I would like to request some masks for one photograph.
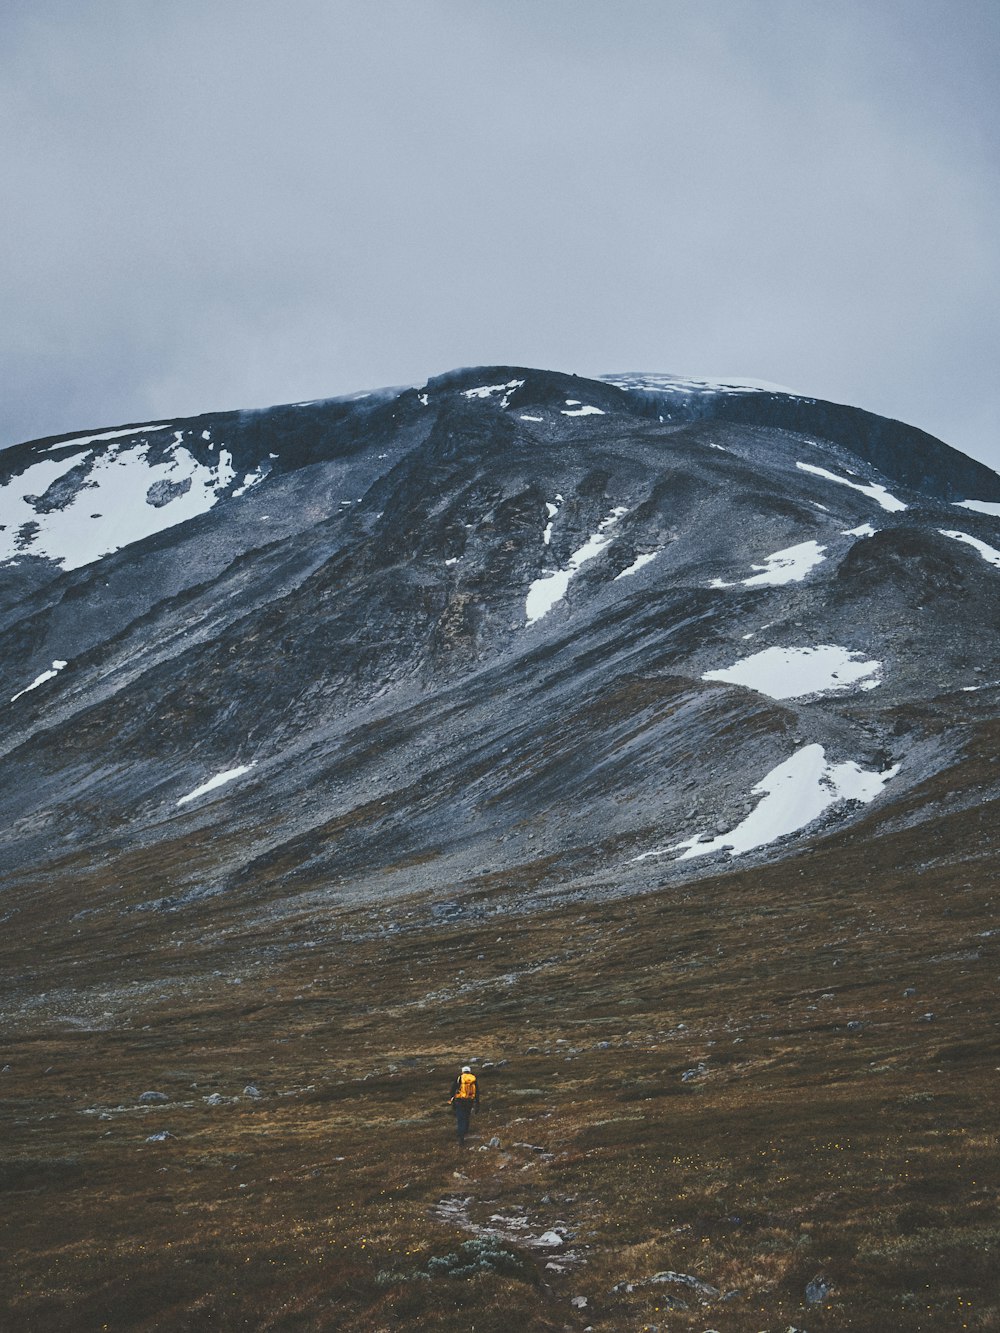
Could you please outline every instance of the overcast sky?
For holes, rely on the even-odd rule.
[[[1000,97],[999,0],[49,0],[2,0],[0,7],[0,386],[0,444],[62,431],[324,396],[422,379],[455,366],[507,362],[592,374],[628,370],[754,377],[905,419],[1000,468]]]

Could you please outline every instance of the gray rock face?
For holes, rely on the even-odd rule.
[[[221,910],[282,913],[284,902],[372,901],[449,886],[435,910],[444,921],[474,909],[471,890],[515,875],[552,890],[612,882],[628,891],[711,873],[737,856],[772,859],[869,815],[912,821],[924,783],[959,764],[965,734],[995,710],[1000,669],[1000,519],[956,501],[1000,502],[1000,477],[918,431],[850,409],[779,394],[690,389],[679,382],[627,386],[534,370],[496,367],[445,375],[421,388],[29,443],[0,454],[0,536],[14,544],[0,563],[0,685],[12,702],[0,716],[0,853],[11,894],[62,864],[57,911],[142,909],[162,914],[164,931]],[[138,535],[119,548],[102,498],[104,477],[128,469]],[[811,793],[794,820],[774,813],[790,788]],[[126,855],[144,859],[142,883],[129,877]]]
[[[664,1284],[684,1287],[701,1295],[709,1297],[718,1297],[721,1293],[719,1289],[689,1274],[666,1270],[654,1275],[645,1281],[649,1284]]]
[[[153,483],[149,488],[146,495],[146,502],[155,507],[160,508],[190,491],[192,483],[190,478],[186,478],[177,482],[162,480]]]

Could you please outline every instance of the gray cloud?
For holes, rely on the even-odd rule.
[[[0,159],[6,243],[0,256],[2,443],[62,430],[305,398],[421,379],[456,365],[505,360],[588,373],[629,369],[754,376],[912,421],[969,453],[1000,466],[997,288],[1000,9],[990,0],[716,0],[532,1],[354,0],[177,0],[161,7],[124,0],[8,0],[0,18]]]

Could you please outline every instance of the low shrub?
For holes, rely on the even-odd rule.
[[[537,1268],[530,1258],[490,1237],[481,1237],[463,1243],[456,1252],[429,1259],[425,1271],[416,1273],[416,1277],[436,1277],[469,1278],[481,1273],[493,1273],[536,1284],[538,1280]]]

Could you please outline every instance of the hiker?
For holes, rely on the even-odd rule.
[[[468,1132],[471,1113],[478,1105],[478,1085],[476,1076],[468,1065],[462,1067],[452,1086],[452,1094],[449,1100],[456,1118],[456,1136],[460,1147],[464,1145],[465,1138]]]

